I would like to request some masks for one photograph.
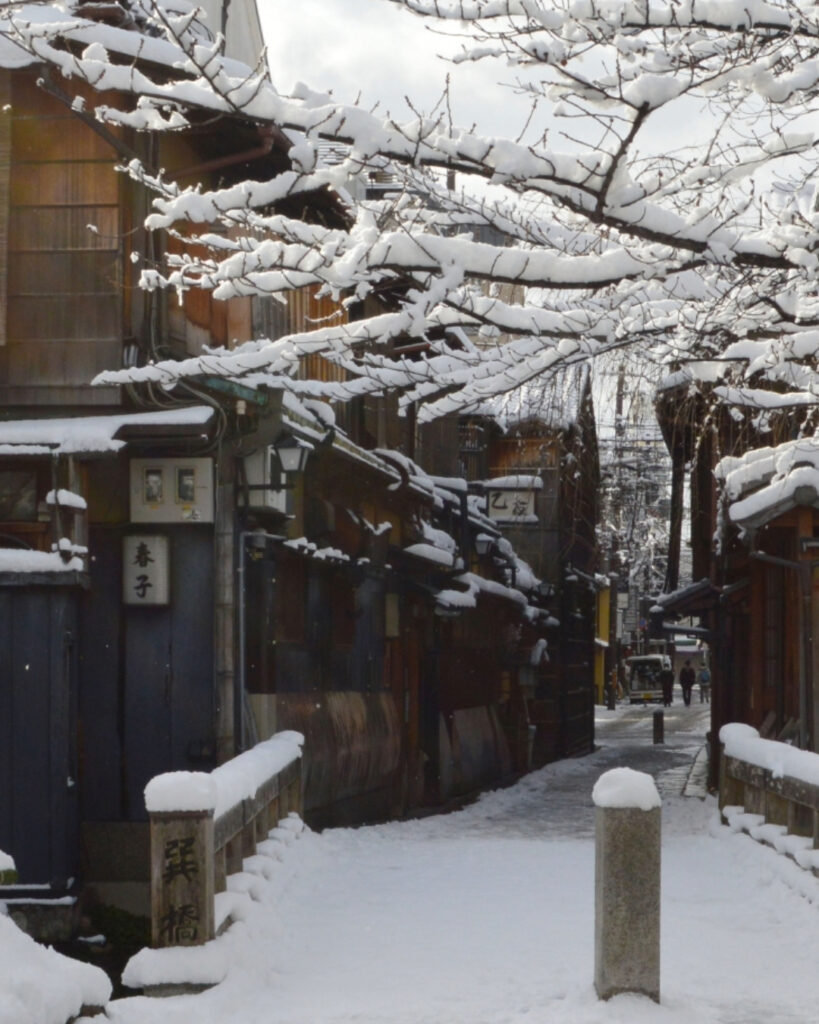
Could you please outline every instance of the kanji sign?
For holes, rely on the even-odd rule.
[[[133,535],[124,538],[123,553],[123,602],[129,605],[167,605],[169,601],[169,562],[168,537],[153,535]]]
[[[509,520],[522,519],[528,522],[533,521],[536,515],[535,510],[535,492],[531,490],[491,489],[488,493],[488,511],[489,517],[495,520]]]

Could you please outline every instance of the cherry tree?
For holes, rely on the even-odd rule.
[[[183,187],[134,159],[125,170],[154,193],[149,229],[180,234],[183,251],[142,272],[145,288],[208,289],[216,298],[281,294],[312,285],[358,312],[281,339],[258,339],[230,351],[107,373],[106,382],[173,381],[198,374],[293,376],[303,355],[319,353],[345,368],[348,380],[325,385],[329,399],[394,388],[425,419],[455,411],[572,361],[638,344],[708,380],[719,400],[763,407],[815,403],[819,310],[816,297],[817,220],[814,197],[816,93],[819,76],[819,15],[813,3],[775,0],[387,0],[462,38],[460,61],[500,61],[526,70],[519,87],[532,99],[531,123],[517,138],[486,137],[453,124],[445,102],[438,113],[399,121],[299,86],[292,96],[276,92],[263,60],[251,70],[224,59],[222,38],[208,34],[195,8],[179,0],[118,0],[131,16],[128,27],[102,24],[90,5],[66,0],[59,3],[3,3],[0,30],[9,41],[62,75],[122,97],[116,105],[100,102],[92,115],[104,122],[153,131],[177,131],[202,112],[245,118],[285,137],[290,166],[269,179],[212,190]],[[288,215],[295,198],[331,189],[341,207],[338,223],[331,226]],[[360,316],[366,298],[389,290],[393,306]],[[368,187],[376,176],[389,176],[391,192],[374,199]]]

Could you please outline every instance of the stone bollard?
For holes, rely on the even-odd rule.
[[[605,772],[598,780],[592,794],[596,809],[595,917],[595,988],[600,999],[607,999],[619,993],[629,992],[643,994],[659,1003],[660,995],[660,869],[661,801],[652,777],[624,767]]]
[[[210,776],[204,773],[176,772],[156,776],[145,788],[146,807],[150,818],[152,946],[156,947],[204,944],[215,936],[214,893],[215,885],[214,828],[215,787]]]
[[[653,744],[664,744],[664,714],[663,710],[656,710],[653,714]]]

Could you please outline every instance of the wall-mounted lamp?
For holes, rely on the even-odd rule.
[[[478,555],[482,557],[488,555],[495,545],[495,541],[493,537],[487,534],[479,533],[475,539],[475,548]]]
[[[282,436],[271,448],[271,479],[273,475],[272,470],[277,469],[285,476],[284,488],[292,487],[296,476],[304,471],[308,457],[312,447],[290,434]]]

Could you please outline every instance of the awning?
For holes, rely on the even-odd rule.
[[[720,590],[706,578],[669,594],[665,594],[659,597],[655,605],[651,609],[651,614],[668,614],[681,616],[698,615],[715,608],[719,599]]]
[[[50,455],[95,455],[116,454],[130,442],[142,441],[206,439],[209,433],[209,427],[215,416],[214,409],[209,406],[193,406],[179,409],[109,415],[0,421],[0,457],[26,457]]]

